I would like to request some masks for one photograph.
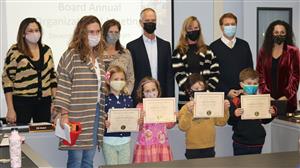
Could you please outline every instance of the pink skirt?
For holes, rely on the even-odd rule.
[[[133,163],[139,163],[154,162],[167,161],[171,161],[173,158],[171,150],[169,145],[165,144],[157,144],[148,146],[138,145],[137,143],[134,150]]]

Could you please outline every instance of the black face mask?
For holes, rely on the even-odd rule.
[[[200,30],[193,30],[195,31],[191,31],[187,32],[186,37],[189,39],[193,41],[195,41],[199,38],[200,34]]]
[[[278,44],[279,45],[283,43],[284,41],[285,43],[286,36],[284,35],[275,35],[277,36],[273,36],[273,42]]]
[[[152,22],[145,22],[147,23],[143,23],[144,27],[143,29],[148,33],[151,34],[155,31],[156,27],[156,23]]]

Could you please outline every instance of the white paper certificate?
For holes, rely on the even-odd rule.
[[[242,107],[244,111],[241,117],[242,120],[251,119],[258,119],[271,118],[271,114],[269,113],[270,103],[270,94],[262,94],[260,95],[242,95],[241,98],[241,109]]]
[[[144,123],[159,123],[172,122],[176,122],[175,110],[176,105],[175,102],[175,98],[144,98],[143,101],[143,106],[145,113]]]
[[[194,108],[194,118],[207,118],[224,117],[224,93],[222,92],[195,92],[194,95],[194,99],[195,103]]]
[[[122,109],[118,108],[119,109],[110,109],[108,113],[108,119],[110,123],[110,125],[108,129],[107,130],[108,134],[110,132],[135,132],[139,130],[138,122],[140,111],[138,108],[126,108]]]

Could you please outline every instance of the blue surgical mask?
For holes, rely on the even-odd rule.
[[[236,34],[236,26],[235,25],[231,25],[229,26],[224,26],[224,33],[227,37],[231,38],[232,37]]]
[[[253,95],[257,93],[258,85],[248,85],[244,84],[243,91],[249,95]]]

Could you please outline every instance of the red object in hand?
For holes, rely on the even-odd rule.
[[[82,131],[82,127],[80,123],[81,122],[69,122],[70,128],[71,126],[70,131],[70,135],[71,143],[67,142],[69,141],[63,140],[63,144],[65,145],[72,146],[77,142],[75,141],[79,138],[78,137]]]

